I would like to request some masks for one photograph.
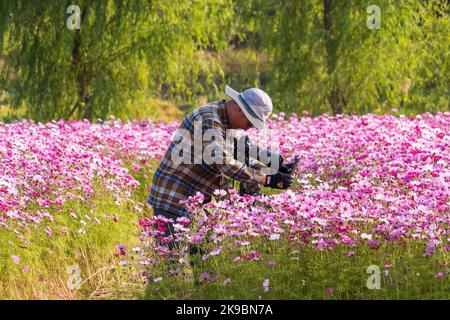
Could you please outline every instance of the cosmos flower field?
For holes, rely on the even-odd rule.
[[[162,236],[162,217],[154,217],[145,202],[153,171],[164,152],[177,125],[147,120],[124,121],[118,120],[95,123],[84,121],[37,123],[26,121],[0,125],[0,241],[1,269],[6,270],[10,280],[2,280],[1,295],[8,297],[14,283],[24,283],[22,277],[38,279],[35,290],[51,281],[52,273],[43,276],[42,261],[32,256],[37,243],[58,242],[68,261],[79,261],[73,249],[78,238],[85,243],[101,234],[108,234],[109,240],[91,249],[108,251],[104,264],[115,264],[106,271],[128,269],[126,283],[140,283],[148,298],[178,299],[187,298],[235,298],[268,299],[274,298],[319,299],[449,298],[450,201],[450,112],[407,117],[402,115],[322,116],[316,117],[278,114],[272,117],[270,128],[278,130],[280,150],[288,160],[299,154],[301,159],[292,189],[280,191],[264,189],[264,195],[240,197],[236,190],[216,190],[213,202],[204,205],[201,193],[185,201],[191,216],[177,220],[175,237],[181,251],[170,252],[164,244],[169,240]],[[366,280],[372,275],[366,271],[370,265],[379,271],[380,286],[368,289]],[[89,288],[78,290],[82,297],[89,296]],[[109,284],[115,288],[125,282],[121,279]],[[186,254],[194,246],[200,253]],[[112,237],[111,229],[122,237]],[[82,273],[89,273],[82,263]]]

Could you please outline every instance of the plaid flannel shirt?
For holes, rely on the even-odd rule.
[[[150,192],[147,202],[155,208],[180,216],[187,216],[187,210],[179,201],[200,192],[209,197],[217,189],[226,189],[230,187],[224,182],[224,177],[248,183],[261,183],[264,175],[261,171],[250,167],[234,159],[226,139],[226,131],[229,127],[229,121],[225,107],[225,100],[220,100],[200,107],[188,114],[183,120],[179,128],[189,132],[194,141],[187,153],[182,155],[189,159],[188,163],[175,163],[172,158],[172,151],[176,146],[180,147],[185,141],[180,141],[176,135],[170,144],[159,166],[154,175]],[[202,144],[200,147],[202,152],[213,145],[215,150],[212,155],[221,159],[220,163],[207,164],[203,158],[199,159],[198,154],[193,152],[195,147],[194,126],[196,121],[201,121]],[[223,140],[205,139],[205,133],[212,129],[220,134]],[[234,131],[230,131],[232,136]]]

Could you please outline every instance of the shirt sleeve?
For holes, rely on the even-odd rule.
[[[248,144],[249,148],[245,148],[246,152],[248,153],[248,161],[247,165],[253,168],[256,168],[260,170],[265,170],[267,174],[273,174],[277,172],[279,167],[279,160],[280,154],[276,152],[270,151],[260,147],[257,145],[252,143],[251,140],[248,140]],[[238,148],[237,153],[238,157],[236,158],[239,160],[245,159],[245,153],[238,150],[244,149],[243,147],[240,148]],[[243,136],[237,140],[239,145],[245,145],[245,136]]]
[[[244,182],[261,183],[264,175],[260,170],[250,167],[239,161],[234,158],[232,153],[233,149],[233,142],[234,134],[232,130],[227,134],[223,124],[213,119],[204,119],[202,124],[204,161],[214,167],[225,176],[228,178]]]

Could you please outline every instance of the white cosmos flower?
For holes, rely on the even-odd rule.
[[[278,234],[274,233],[276,234],[271,234],[269,238],[269,240],[276,240],[280,239],[280,234]]]

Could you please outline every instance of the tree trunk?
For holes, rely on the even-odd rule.
[[[83,108],[79,115],[79,120],[85,114],[88,108],[91,95],[89,90],[90,80],[89,75],[90,73],[87,69],[87,65],[83,63],[81,55],[81,40],[82,42],[81,33],[81,29],[76,29],[76,34],[74,40],[74,47],[72,51],[72,64],[74,69],[77,73],[77,77],[78,99],[74,106],[67,115],[67,120],[71,117],[75,111],[81,107]],[[81,21],[84,21],[87,13],[87,9],[88,5],[86,5],[83,10],[81,14]]]
[[[337,50],[338,44],[333,33],[333,26],[332,19],[336,12],[332,12],[334,4],[333,0],[323,0],[323,21],[325,33],[326,61],[327,65],[326,66],[328,76],[331,77],[335,70],[337,62]],[[328,95],[327,100],[331,107],[332,111],[334,115],[342,113],[345,105],[345,100],[342,96],[341,91],[338,85],[336,80],[334,80],[331,91]]]

